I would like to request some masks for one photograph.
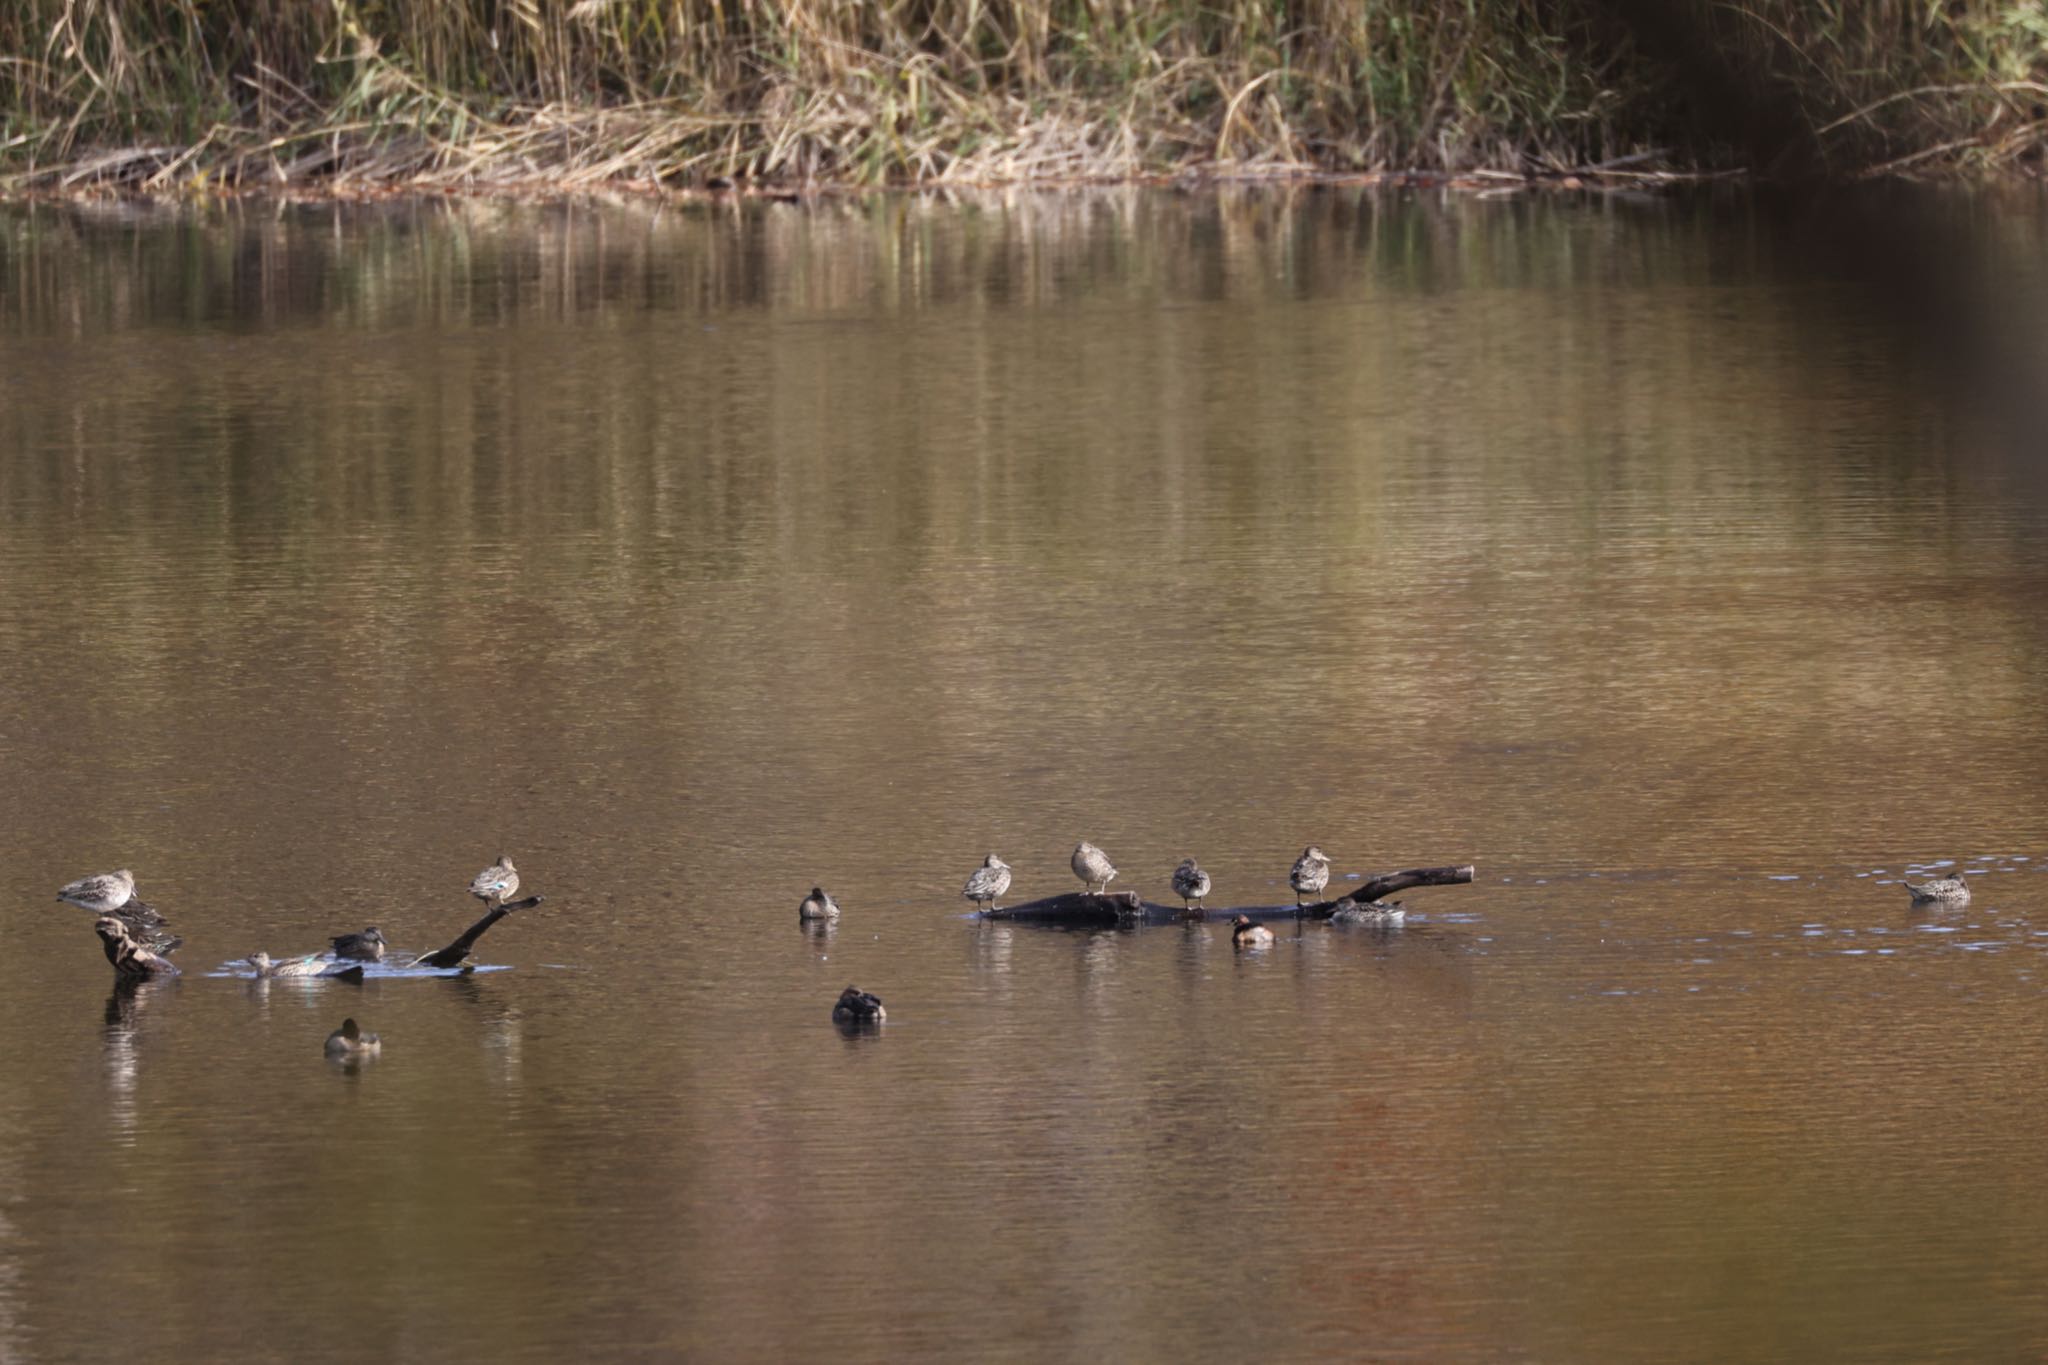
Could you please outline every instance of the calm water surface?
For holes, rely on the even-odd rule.
[[[0,214],[0,1037],[0,1359],[354,1359],[1995,1359],[2048,1352],[2048,728],[2048,523],[2036,491],[1911,383],[1893,337],[1847,289],[1788,270],[1741,205],[1387,199],[1277,192],[1208,198],[1145,193],[652,211],[638,206],[244,207],[201,216],[42,208]],[[1021,896],[1064,890],[1082,836],[1155,900],[1188,853],[1214,873],[1213,905],[1274,903],[1304,842],[1330,850],[1341,874],[1471,860],[1476,884],[1414,893],[1401,932],[1286,928],[1268,952],[1237,954],[1220,927],[1060,933],[963,919],[959,884],[989,848],[1016,865]],[[495,929],[469,979],[260,984],[233,973],[245,952],[306,952],[369,922],[419,952],[469,922],[468,877],[504,849],[548,903]],[[184,979],[122,998],[62,881],[124,865],[185,934]],[[1967,910],[1910,910],[1900,873],[1952,857],[1981,874]],[[386,1056],[354,1073],[324,1064],[320,1040],[348,1013],[386,1035]],[[842,1037],[826,1014],[849,980],[889,1002],[879,1036]],[[804,933],[794,906],[819,881],[847,910],[834,933]],[[2038,257],[2038,222],[1998,224]]]

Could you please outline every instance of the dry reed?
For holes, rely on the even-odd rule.
[[[892,0],[323,0],[16,0],[0,14],[1,189],[131,186],[154,191],[318,185],[337,191],[530,184],[917,184],[1285,172],[1538,172],[1614,164],[1716,166],[1731,154],[1691,137],[1665,78],[1583,0],[1210,0]],[[1964,0],[1937,7],[1897,0],[1766,0],[1710,6],[1691,0],[1753,68],[1789,85],[1831,159],[1851,168],[2015,165],[2037,158],[2048,110],[2048,24],[2034,8]]]

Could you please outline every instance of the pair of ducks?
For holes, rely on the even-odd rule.
[[[1070,858],[1070,867],[1090,895],[1106,894],[1108,884],[1118,876],[1118,869],[1101,849],[1084,840],[1078,843]],[[981,866],[971,874],[961,894],[985,909],[1010,888],[1013,870],[992,851]],[[1319,894],[1329,885],[1331,861],[1316,845],[1306,847],[1289,872],[1289,883],[1296,892],[1298,907],[1305,896]],[[1186,858],[1176,867],[1171,880],[1173,891],[1183,899],[1184,908],[1199,908],[1212,888],[1212,879],[1193,858]]]

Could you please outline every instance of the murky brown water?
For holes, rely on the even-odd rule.
[[[702,211],[493,206],[249,209],[209,218],[16,209],[0,225],[0,855],[8,949],[0,1005],[0,1358],[448,1359],[1993,1359],[2047,1351],[2048,759],[2043,511],[1901,377],[1896,344],[1835,287],[1785,278],[1741,210],[1263,194],[1211,198],[1140,194]],[[1347,871],[1472,860],[1477,884],[1415,893],[1399,933],[1304,928],[1246,956],[1217,927],[1088,934],[975,924],[956,891],[987,849],[1006,855],[1026,896],[1068,888],[1076,838],[1099,842],[1154,900],[1182,855],[1201,856],[1221,904],[1280,901],[1291,856],[1314,839]],[[502,847],[549,903],[494,930],[471,979],[261,985],[218,973],[246,951],[299,952],[374,921],[403,949],[436,947],[474,915],[462,888]],[[123,1001],[62,881],[125,864],[185,933],[184,979]],[[1910,911],[1900,870],[1951,856],[1984,871],[1968,910]],[[386,1056],[353,1074],[324,1064],[320,1040],[347,1013],[385,1034]],[[848,980],[888,1001],[880,1036],[843,1038],[826,1014]],[[831,936],[800,932],[794,906],[819,881],[847,908]]]

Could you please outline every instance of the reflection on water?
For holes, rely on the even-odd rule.
[[[2045,840],[2041,508],[1899,374],[1899,347],[1829,284],[1787,277],[1741,203],[1379,200],[1345,190],[1205,195],[1127,193],[666,209],[596,205],[13,209],[0,223],[0,846],[14,905],[0,1066],[0,1354],[112,1353],[108,1294],[157,1305],[165,1353],[214,1358],[274,1350],[221,1302],[291,1305],[300,1337],[351,1357],[556,1359],[565,1355],[1162,1358],[2014,1357],[2048,1345],[2048,1313],[2013,1287],[2040,1277]],[[964,869],[1000,849],[1024,899],[1074,886],[1065,855],[1086,837],[1155,901],[1182,857],[1199,857],[1218,906],[1283,902],[1293,854],[1313,841],[1347,874],[1473,860],[1476,884],[1411,892],[1400,930],[1281,925],[1270,949],[1234,953],[1223,924],[1074,932],[975,922],[958,896]],[[469,877],[502,847],[549,900],[492,931],[475,976],[252,983],[193,968],[379,923],[402,962],[470,923]],[[186,935],[188,979],[105,1007],[106,967],[87,929],[46,902],[80,868],[134,866]],[[1969,907],[1914,910],[1897,880],[1953,857],[1973,871]],[[344,1079],[321,1064],[321,1040],[348,1014],[386,1039],[382,1058]],[[829,1010],[848,981],[888,1002],[884,1029],[843,1039]],[[791,932],[791,908],[812,884],[833,892],[844,919]],[[2007,213],[1986,228],[2004,250],[2033,251],[2039,225]]]

